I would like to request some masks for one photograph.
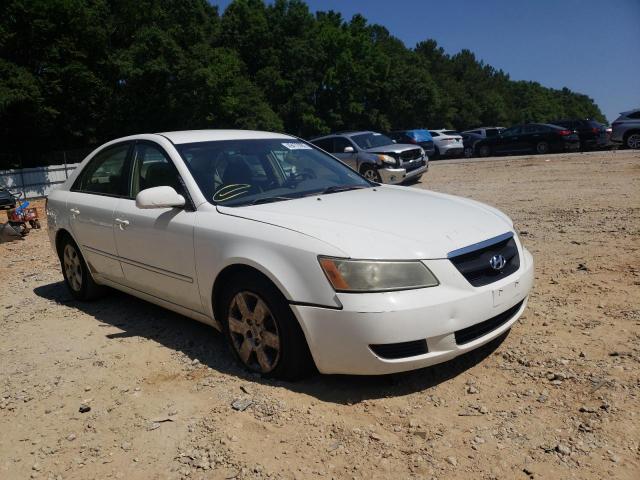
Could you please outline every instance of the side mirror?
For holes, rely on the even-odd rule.
[[[157,187],[154,187],[143,190],[136,195],[136,206],[141,209],[167,208],[184,207],[185,203],[185,198],[181,195],[177,193],[175,189],[169,186],[161,186]]]
[[[344,153],[354,153],[354,148],[352,146],[348,146],[344,148]]]

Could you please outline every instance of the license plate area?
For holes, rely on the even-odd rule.
[[[493,306],[495,307],[499,306],[512,299],[516,297],[520,294],[522,290],[521,281],[517,280],[492,291],[493,299]]]

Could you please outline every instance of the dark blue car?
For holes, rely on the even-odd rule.
[[[407,144],[414,144],[419,145],[424,149],[427,156],[432,158],[435,154],[435,146],[431,135],[428,130],[422,129],[411,129],[407,130],[397,130],[390,133],[389,136],[398,143]]]

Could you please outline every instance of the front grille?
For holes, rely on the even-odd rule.
[[[519,269],[520,263],[519,255],[515,241],[511,234],[507,234],[509,237],[502,240],[498,239],[497,243],[493,243],[487,246],[481,246],[477,249],[466,251],[469,249],[460,249],[464,251],[458,254],[454,251],[449,254],[449,259],[463,276],[468,280],[470,284],[476,287],[486,285],[499,280],[515,272]],[[506,261],[503,268],[499,270],[493,269],[490,263],[492,257],[501,255]]]
[[[425,165],[425,161],[417,161],[419,162],[408,163],[410,164],[403,165],[407,173],[417,169]]]
[[[428,349],[426,341],[425,339],[398,343],[371,345],[369,345],[370,349],[377,355],[382,358],[389,359],[396,359],[416,356],[428,353]]]
[[[403,161],[409,161],[413,160],[418,159],[421,157],[421,150],[419,149],[412,149],[400,153],[400,159]]]
[[[455,333],[455,340],[458,345],[466,344],[483,336],[498,328],[508,322],[517,312],[521,307],[524,301],[524,299],[511,308],[485,321],[457,331]]]

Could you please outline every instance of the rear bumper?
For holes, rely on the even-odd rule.
[[[451,144],[447,144],[442,146],[438,146],[438,149],[441,156],[453,156],[460,155],[464,152],[463,143],[455,143]]]
[[[429,161],[427,160],[424,166],[415,169],[408,172],[403,168],[380,168],[378,171],[382,179],[382,182],[388,184],[398,184],[418,177],[428,171],[429,165]]]
[[[314,360],[319,371],[325,373],[373,375],[393,373],[421,368],[443,362],[483,345],[506,332],[523,313],[533,281],[533,260],[529,252],[523,249],[522,262],[518,271],[498,282],[481,287],[471,287],[448,260],[425,261],[442,283],[437,287],[408,291],[368,294],[337,294],[344,308],[340,310],[312,306],[292,305],[293,310],[303,328]],[[426,351],[399,358],[387,358],[377,350],[379,346],[395,348],[394,344],[401,344],[400,351],[408,344],[424,344]],[[488,322],[488,330],[482,328],[484,322]]]

